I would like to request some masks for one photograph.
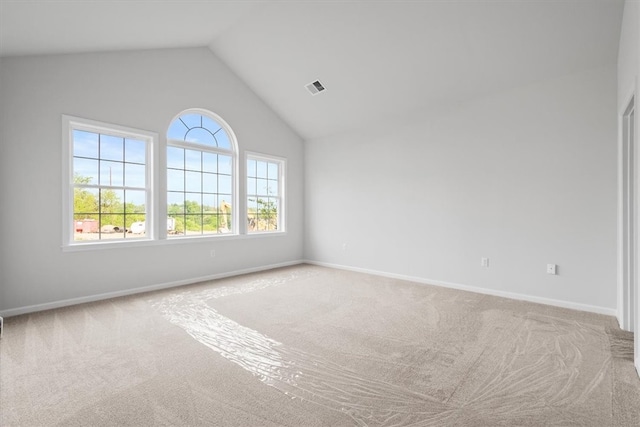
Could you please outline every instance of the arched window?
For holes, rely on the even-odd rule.
[[[236,177],[237,143],[232,130],[220,117],[208,111],[199,109],[190,109],[181,113],[172,120],[167,133],[167,232],[169,237],[184,236],[195,236],[237,233],[236,196]]]

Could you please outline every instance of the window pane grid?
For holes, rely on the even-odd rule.
[[[144,224],[146,217],[146,207],[149,191],[146,187],[146,162],[148,142],[134,138],[113,135],[96,131],[72,129],[72,144],[73,196],[72,225],[73,241],[96,241],[108,239],[128,239],[145,237]]]
[[[233,200],[233,156],[228,153],[233,150],[228,134],[218,122],[205,114],[189,114],[182,115],[172,122],[168,131],[167,162],[167,211],[174,224],[173,230],[168,230],[168,235],[172,237],[230,233],[233,229],[231,221],[231,204]]]
[[[247,160],[247,210],[248,232],[270,232],[281,231],[281,205],[282,201],[280,196],[282,183],[281,172],[283,165],[283,161],[249,157]]]
[[[187,114],[183,114],[172,122],[169,128],[167,136],[170,141],[180,141],[189,144],[199,145],[206,147],[214,148],[226,151],[233,151],[230,137],[222,125],[212,118],[204,114],[198,114],[191,113]]]
[[[176,218],[177,226],[172,235],[186,235],[220,233],[228,233],[229,220],[221,220],[221,212],[231,208],[228,201],[232,201],[231,186],[231,175],[173,168],[168,168],[168,212],[170,217]],[[221,176],[223,180],[227,180],[228,193],[219,192]],[[180,206],[173,201],[179,195],[184,201],[184,205]],[[203,217],[196,219],[196,215]],[[201,226],[195,224],[200,222]],[[186,177],[180,180],[182,176]]]
[[[127,161],[121,160],[123,161],[117,160],[108,160],[108,161],[116,163],[124,163],[136,165],[140,165],[144,166],[146,164],[143,162]],[[95,160],[99,158],[95,157],[75,156],[73,156],[75,160],[76,159],[82,159]],[[101,160],[105,160],[107,159],[103,159]]]
[[[230,204],[225,207],[224,203],[220,206],[198,212],[195,212],[187,206],[181,213],[169,213],[168,217],[173,220],[168,228],[169,235],[176,236],[189,236],[211,234],[219,234],[228,233],[231,228],[231,215]]]

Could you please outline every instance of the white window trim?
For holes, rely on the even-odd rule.
[[[157,219],[167,217],[167,173],[166,150],[168,146],[178,146],[183,148],[196,149],[200,147],[177,140],[170,140],[165,136],[161,137],[155,132],[69,115],[62,115],[62,205],[61,250],[67,252],[128,248],[172,244],[186,244],[200,241],[250,239],[272,236],[281,236],[287,234],[287,205],[286,158],[252,151],[240,151],[236,135],[226,121],[216,114],[208,110],[199,108],[190,108],[175,115],[169,123],[184,114],[194,113],[207,115],[221,125],[228,134],[232,147],[231,151],[222,149],[218,150],[207,147],[204,151],[212,151],[232,156],[232,177],[233,203],[236,208],[232,212],[233,229],[231,233],[168,237],[166,228],[163,221]],[[115,240],[75,241],[73,231],[73,176],[73,133],[74,129],[139,139],[146,141],[148,145],[146,164],[147,186],[146,234],[144,238]],[[281,206],[279,216],[278,230],[249,232],[246,222],[248,216],[246,182],[247,177],[246,164],[248,159],[276,162],[280,163],[278,182]],[[244,158],[244,165],[239,164],[241,158]],[[241,222],[243,216],[245,220]]]
[[[158,213],[159,201],[156,195],[157,171],[155,165],[159,164],[157,157],[159,150],[157,150],[158,137],[157,133],[104,122],[67,115],[62,115],[62,228],[62,250],[73,250],[91,248],[127,247],[145,244],[156,239],[158,234],[156,217]],[[125,240],[75,241],[72,227],[73,209],[73,135],[73,130],[82,130],[119,136],[136,138],[146,141],[148,145],[146,156],[146,177],[147,183],[146,218],[147,230],[144,238]]]
[[[244,183],[245,215],[245,226],[247,236],[262,236],[286,234],[287,230],[287,208],[286,185],[287,187],[286,175],[287,159],[282,157],[257,152],[245,151],[244,168],[245,172],[244,177]],[[278,217],[278,229],[270,231],[258,231],[250,232],[246,224],[246,218],[248,218],[248,207],[246,202],[248,198],[248,191],[246,187],[246,183],[248,175],[246,168],[247,161],[251,159],[255,160],[275,162],[280,162],[278,181],[279,185],[280,211]]]
[[[240,217],[239,200],[240,200],[238,184],[239,166],[238,168],[239,149],[237,138],[231,127],[223,118],[209,110],[201,108],[189,108],[178,113],[171,119],[165,131],[165,135],[173,122],[184,114],[198,114],[208,116],[218,123],[226,132],[232,146],[232,150],[226,150],[215,147],[206,147],[196,144],[191,144],[185,141],[166,138],[166,143],[162,150],[163,160],[162,180],[161,178],[163,197],[162,195],[163,205],[162,211],[167,217],[167,161],[166,156],[167,147],[172,146],[194,150],[199,150],[232,156],[232,188],[233,208],[231,216],[232,224],[232,230],[228,233],[196,235],[173,236],[169,237],[166,229],[160,231],[160,238],[166,241],[176,241],[210,239],[220,239],[226,237],[240,236],[241,230],[238,221]]]

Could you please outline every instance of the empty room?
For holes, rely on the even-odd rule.
[[[247,426],[640,426],[640,172],[637,107],[640,84],[640,2],[636,0],[355,0],[339,1],[95,0],[0,0],[0,426],[190,425]]]

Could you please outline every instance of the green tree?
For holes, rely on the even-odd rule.
[[[270,200],[266,201],[260,198],[257,200],[258,206],[258,210],[261,217],[270,221],[277,218],[277,207],[276,203]]]
[[[124,218],[124,206],[117,192],[113,190],[102,189],[100,193],[100,198],[101,226],[108,225],[118,226],[122,231],[125,229]]]
[[[184,205],[174,203],[167,206],[167,213],[169,217],[174,219],[175,223],[173,232],[181,235],[184,231]]]
[[[74,188],[74,220],[91,219],[100,220],[100,226],[109,225],[117,226],[123,231],[130,228],[132,223],[146,220],[146,216],[145,204],[137,205],[133,203],[123,203],[119,191],[108,189],[102,189],[99,193],[97,189],[83,187],[81,186],[91,184],[92,178],[84,176],[78,174],[74,174],[74,184],[80,184]]]
[[[85,217],[90,218],[97,219],[98,207],[98,199],[96,194],[85,188],[79,187],[74,187],[74,213],[85,214]],[[92,178],[74,174],[74,184],[88,184],[91,182]]]
[[[277,203],[270,199],[265,199],[260,198],[256,199],[249,199],[250,202],[257,201],[257,211],[253,213],[253,209],[249,210],[249,225],[252,230],[264,231],[267,230],[273,230],[277,229],[278,209]]]
[[[134,222],[141,222],[146,220],[146,212],[144,204],[142,205],[138,205],[131,203],[125,203],[124,207],[126,216],[125,221],[125,227],[129,230]]]

